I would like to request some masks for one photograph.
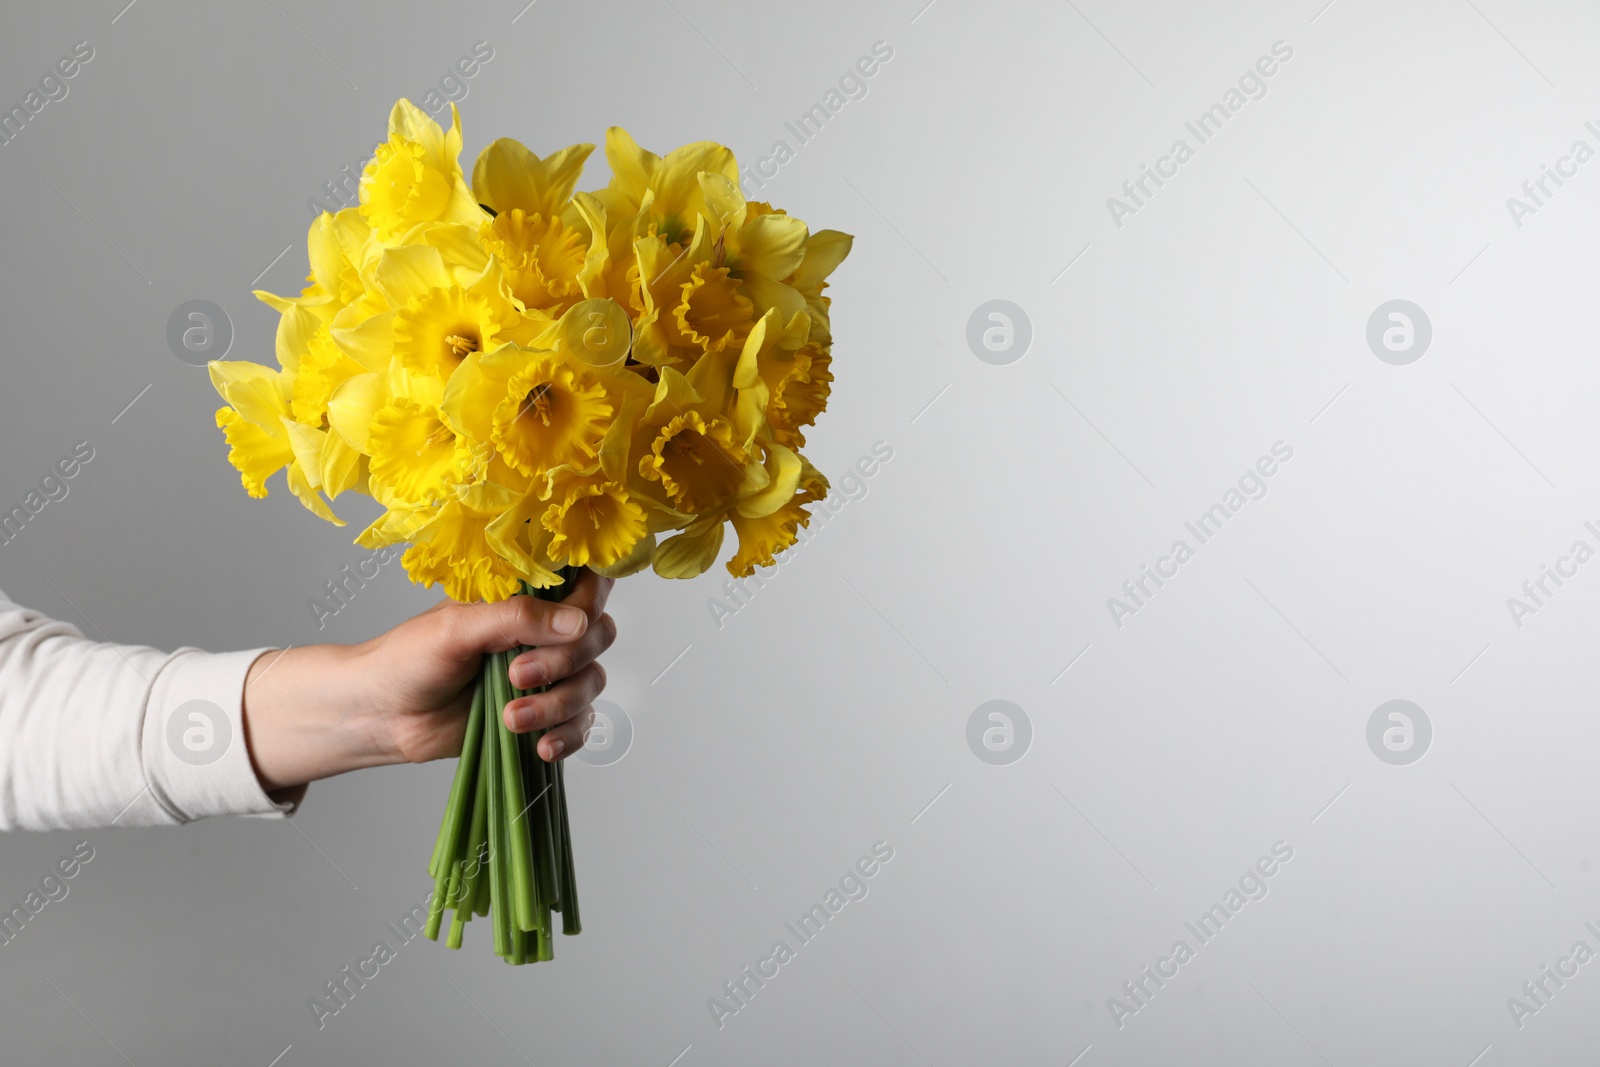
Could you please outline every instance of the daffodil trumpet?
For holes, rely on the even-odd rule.
[[[593,144],[571,145],[541,157],[515,139],[495,139],[463,171],[461,119],[453,104],[447,128],[404,99],[389,114],[387,137],[361,175],[358,205],[318,216],[308,234],[309,283],[297,295],[255,294],[278,313],[275,364],[214,361],[209,374],[225,404],[215,415],[246,493],[263,498],[276,475],[311,513],[342,527],[334,505],[347,492],[372,498],[382,511],[354,540],[370,550],[405,545],[401,561],[410,578],[462,602],[497,601],[520,593],[559,601],[583,568],[614,579],[651,569],[664,578],[696,578],[722,559],[735,578],[749,576],[796,542],[829,484],[801,451],[833,388],[830,275],[850,253],[853,239],[744,196],[736,157],[726,146],[702,140],[656,156],[617,126],[606,131],[603,150],[612,176],[603,188],[577,189]],[[551,958],[554,914],[567,934],[580,929],[563,770],[534,756],[535,736],[510,734],[501,713],[513,696],[505,654],[486,657],[429,870],[436,884],[427,935],[457,948],[472,917],[491,917],[496,952],[515,964]]]

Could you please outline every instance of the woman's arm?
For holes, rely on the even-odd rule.
[[[173,652],[87,640],[77,629],[0,599],[0,830],[177,824],[212,815],[284,816],[292,812],[310,781],[366,766],[441,758],[459,752],[471,690],[484,653],[529,644],[544,646],[517,658],[512,680],[524,689],[556,682],[551,691],[514,701],[506,719],[513,730],[555,727],[540,743],[540,756],[556,759],[579,749],[589,722],[588,707],[605,683],[596,658],[615,638],[615,624],[602,611],[612,583],[586,572],[566,601],[558,605],[523,596],[493,605],[441,604],[368,643],[212,654],[189,648]]]

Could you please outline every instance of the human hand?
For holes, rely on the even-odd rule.
[[[519,689],[552,685],[548,691],[517,698],[506,706],[505,721],[513,732],[547,729],[536,750],[546,760],[560,759],[580,749],[592,719],[591,705],[605,687],[605,671],[596,660],[616,639],[616,622],[603,610],[614,582],[584,570],[571,594],[559,604],[519,595],[493,604],[458,604],[447,600],[361,646],[320,645],[263,655],[250,669],[245,689],[245,732],[258,777],[267,791],[283,789],[366,766],[426,761],[459,754],[473,689],[484,655],[525,645],[536,646],[513,660],[510,679]]]

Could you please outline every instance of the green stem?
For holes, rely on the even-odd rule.
[[[477,768],[481,733],[483,725],[484,688],[481,677],[475,686],[467,722],[464,741],[440,830],[429,867],[429,873],[436,876],[457,855],[467,802],[472,789]]]
[[[491,772],[498,766],[500,730],[487,728],[484,732],[483,764],[488,782],[488,832],[490,844],[490,912],[493,928],[494,952],[503,957],[510,955],[510,900],[507,882],[504,787],[503,775]],[[485,660],[485,672],[493,672],[496,668],[496,656]],[[493,673],[486,676],[489,684],[493,685]]]
[[[563,934],[576,935],[581,930],[563,765],[560,761],[545,765],[535,754],[534,759],[543,764],[551,788],[544,798],[550,802],[546,810],[551,870],[549,878],[552,884],[551,902],[561,910]],[[583,569],[568,567],[561,570],[562,584],[545,589],[532,589],[524,584],[524,591],[543,600],[559,602],[570,593]]]
[[[487,869],[488,817],[487,776],[479,774],[476,779],[467,853],[460,866],[459,888],[455,888],[457,879],[452,879],[454,917],[448,943],[451,948],[460,948],[464,925],[473,917],[478,899],[486,890],[480,891],[480,886],[487,887],[489,880]]]
[[[575,935],[582,932],[575,875],[575,864],[572,851],[570,827],[564,782],[564,766],[558,762],[555,766],[555,793],[558,810],[559,833],[562,859],[562,917],[563,935]]]
[[[498,748],[500,772],[506,799],[504,834],[509,843],[507,859],[511,876],[509,902],[517,929],[525,931],[536,928],[538,907],[532,867],[532,847],[527,813],[528,801],[523,780],[519,739],[504,724],[503,708],[512,696],[509,678],[509,653],[495,655],[495,698],[492,704],[498,708],[495,724],[499,734]]]

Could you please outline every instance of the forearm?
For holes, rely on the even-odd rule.
[[[245,750],[240,702],[247,666],[257,653],[210,654],[189,648],[170,654],[148,648],[88,641],[76,629],[0,599],[0,829],[42,830],[104,826],[170,825],[217,814],[281,815],[289,805],[268,797],[259,785]]]
[[[316,645],[265,653],[252,665],[246,679],[243,716],[248,749],[260,783],[269,792],[284,790],[353,770],[404,761],[391,745],[387,717],[376,708],[370,682],[371,646]]]

